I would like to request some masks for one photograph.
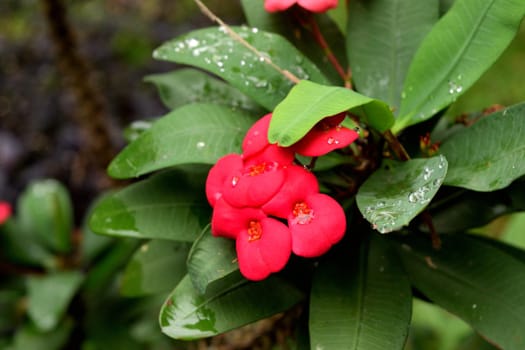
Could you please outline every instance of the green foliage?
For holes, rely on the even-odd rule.
[[[312,348],[339,349],[402,349],[408,332],[412,303],[412,298],[409,281],[399,262],[399,257],[385,241],[371,234],[370,242],[363,243],[358,251],[342,252],[321,264],[314,277],[310,301],[310,327]]]
[[[444,156],[425,159],[415,159],[404,162],[386,162],[383,167],[370,176],[360,188],[356,198],[359,209],[365,218],[372,224],[374,229],[382,233],[387,233],[401,228],[406,225],[428,205],[440,187],[447,172],[447,162]]]
[[[277,143],[284,147],[292,145],[304,136],[314,125],[325,117],[335,115],[348,110],[360,116],[372,127],[381,132],[388,130],[393,124],[394,120],[391,112],[386,104],[341,87],[319,85],[309,81],[303,80],[292,89],[286,99],[276,107],[273,115],[268,137],[271,143]]]
[[[525,114],[525,104],[519,104],[489,115],[483,118],[470,127],[456,133],[444,142],[440,150],[449,162],[449,171],[445,180],[445,184],[480,191],[494,191],[508,186],[512,181],[525,174],[525,140],[523,136],[525,131],[523,121]]]
[[[525,14],[525,4],[519,0],[492,0],[481,2],[473,0],[456,1],[454,5],[436,25],[422,43],[411,64],[404,85],[404,98],[401,105],[398,119],[394,128],[396,132],[409,125],[421,122],[429,118],[454,101],[472,85],[494,62],[498,58],[514,37]]]
[[[522,0],[342,1],[327,14],[312,14],[295,7],[280,13],[265,13],[263,0],[241,1],[249,26],[197,29],[165,43],[153,52],[156,58],[194,67],[148,76],[169,111],[164,117],[135,123],[126,130],[127,145],[108,166],[109,176],[134,181],[97,199],[82,232],[82,250],[72,235],[74,231],[71,202],[65,189],[55,181],[35,183],[20,197],[16,215],[0,227],[0,256],[35,273],[0,282],[9,292],[0,292],[0,334],[17,321],[19,327],[8,341],[0,340],[0,346],[41,348],[45,338],[49,336],[49,348],[62,348],[80,330],[87,335],[83,349],[164,347],[167,338],[159,337],[158,325],[169,338],[188,340],[214,336],[296,307],[301,312],[297,339],[287,341],[297,348],[326,349],[417,349],[430,347],[420,332],[432,323],[443,349],[491,348],[482,338],[504,349],[524,349],[525,251],[519,233],[523,231],[522,213],[511,216],[509,225],[493,234],[485,225],[502,215],[525,211],[524,103],[517,104],[487,115],[476,113],[454,122],[440,113],[462,94],[492,65],[514,36],[525,13]],[[218,176],[223,188],[206,199],[207,174],[216,161],[229,153],[241,154],[244,135],[254,122],[268,112],[273,112],[266,140],[253,133],[251,141],[292,147],[326,117],[345,112],[347,118],[337,127],[359,130],[359,140],[319,157],[296,157],[295,164],[303,164],[317,178],[322,192],[336,200],[344,210],[346,235],[324,255],[306,258],[292,254],[285,268],[258,282],[246,280],[236,258],[243,244],[262,239],[254,218],[266,212],[265,206],[240,205],[225,214],[231,225],[244,225],[234,240],[216,236],[215,215],[208,202],[227,200],[226,188],[238,186],[237,176],[253,177],[280,167],[265,158],[261,171],[247,155],[242,155],[243,169],[226,169]],[[298,201],[281,222],[303,228],[320,217],[321,208],[310,208]],[[449,331],[437,308],[414,300],[421,297],[460,318]],[[502,236],[504,241],[472,236],[473,232]],[[268,246],[269,259],[280,258],[276,246]],[[15,306],[27,299],[22,321]],[[267,184],[262,181],[249,189],[262,192]],[[326,234],[320,225],[312,241]],[[255,211],[238,220],[237,212]],[[78,310],[85,311],[85,320],[77,320]]]

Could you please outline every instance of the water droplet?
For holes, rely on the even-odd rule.
[[[252,33],[258,33],[259,29],[254,27],[254,28],[251,29]]]
[[[187,43],[188,48],[194,48],[198,46],[199,45],[199,41],[197,39],[191,38],[186,40],[186,45]]]
[[[327,142],[329,145],[336,144],[338,143],[336,139],[333,137],[329,137],[327,140]]]
[[[241,66],[245,66],[246,65],[246,61],[242,60],[241,59],[240,64]]]
[[[238,184],[239,180],[239,177],[238,176],[234,176],[232,179],[231,183],[232,187],[234,187]]]
[[[206,145],[206,143],[202,141],[198,141],[200,142],[197,142],[196,147],[199,149],[203,149]]]
[[[401,95],[401,98],[404,99],[407,97],[406,94],[406,93],[404,90]]]
[[[414,203],[416,203],[418,200],[417,196],[415,192],[411,192],[413,193],[410,193],[408,198],[409,202]]]
[[[380,272],[384,272],[385,268],[384,266],[380,266],[379,271]]]
[[[433,184],[433,186],[437,187],[441,185],[442,181],[439,177],[438,179],[435,179],[432,184]]]
[[[434,171],[434,170],[427,167],[426,168],[425,166],[424,171],[423,177],[425,181],[428,181],[429,180],[431,176]]]
[[[379,208],[384,207],[386,203],[383,201],[381,201],[377,203],[377,208]]]
[[[449,94],[457,94],[462,92],[463,88],[462,86],[458,84],[453,81],[449,81],[449,91],[448,89]]]
[[[472,304],[472,309],[476,309],[477,308],[477,304]]]

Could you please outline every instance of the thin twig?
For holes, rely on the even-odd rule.
[[[241,43],[242,45],[251,51],[255,54],[262,60],[288,79],[295,84],[299,83],[301,79],[300,79],[288,70],[283,69],[271,61],[271,59],[262,53],[250,44],[223,21],[216,15],[205,5],[199,0],[194,0],[204,14],[213,21],[219,24],[221,28],[223,28],[229,36]]]
[[[394,134],[389,130],[385,131],[383,135],[390,149],[392,150],[399,160],[403,161],[407,161],[410,160],[410,156]]]

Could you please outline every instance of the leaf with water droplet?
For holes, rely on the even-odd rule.
[[[246,111],[255,115],[263,114],[264,110],[248,97],[235,88],[228,84],[199,70],[189,68],[185,68],[170,72],[145,76],[144,80],[155,84],[164,105],[170,109],[175,109],[185,104],[202,102],[205,103],[212,103]]]
[[[431,158],[410,160],[405,162],[385,161],[383,167],[379,169],[367,179],[360,188],[356,198],[358,207],[365,218],[381,233],[386,233],[397,230],[406,225],[428,205],[438,190],[447,172],[447,162],[443,155]]]
[[[154,51],[154,57],[160,59],[167,60],[182,64],[186,64],[204,69],[219,76],[264,107],[271,111],[284,98],[293,85],[291,81],[266,62],[264,57],[268,58],[279,67],[292,73],[300,79],[308,79],[322,83],[328,83],[328,81],[315,65],[305,56],[301,63],[297,63],[297,57],[304,55],[281,36],[260,30],[255,31],[248,27],[231,27],[237,34],[256,48],[263,56],[256,55],[253,51],[246,47],[219,28],[213,27],[194,31],[167,42]],[[195,40],[199,43],[191,46],[187,44],[190,39]]]
[[[262,281],[256,283],[246,280],[239,274],[237,279],[220,287],[209,290],[202,294],[193,287],[191,280],[188,275],[180,282],[170,295],[160,311],[159,319],[162,332],[173,338],[189,340],[211,336],[228,331],[270,316],[288,309],[302,300],[304,296],[302,292],[285,280],[275,276],[270,277]]]
[[[521,0],[464,0],[455,2],[454,6],[439,20],[422,42],[411,63],[403,85],[414,87],[414,91],[401,101],[399,116],[393,129],[394,132],[398,132],[408,126],[422,122],[433,116],[435,112],[441,110],[453,102],[480,78],[483,73],[494,63],[507,47],[514,37],[525,14],[525,2]],[[434,96],[433,100],[428,98]]]
[[[156,120],[149,129],[145,131],[134,141],[118,154],[109,166],[108,171],[111,176],[117,178],[129,178],[139,176],[157,170],[180,164],[197,163],[213,164],[221,157],[226,154],[240,152],[243,135],[253,123],[254,119],[241,111],[234,111],[225,106],[209,104],[189,104],[181,107]]]

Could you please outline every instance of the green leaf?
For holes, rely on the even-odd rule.
[[[199,103],[211,103],[225,106],[234,110],[238,109],[258,115],[262,115],[265,112],[249,98],[231,86],[199,70],[186,68],[166,73],[157,74],[146,76],[144,80],[155,84],[158,90],[163,103],[170,109],[175,109],[186,104]]]
[[[235,39],[229,36],[223,28],[214,27],[194,31],[166,43],[153,52],[155,58],[186,64],[201,68],[217,75],[225,80],[268,110],[272,110],[286,95],[293,84],[288,78],[266,62],[258,55]],[[308,79],[322,83],[327,83],[326,79],[315,65],[281,36],[253,28],[243,27],[231,27],[237,34],[280,68],[289,71],[300,79]]]
[[[148,179],[129,186],[102,199],[95,208],[90,218],[90,227],[95,233],[116,236],[126,236],[140,238],[167,239],[181,241],[193,241],[201,231],[209,219],[211,211],[203,192],[205,174],[202,170],[188,171],[175,169],[155,175]]]
[[[444,184],[462,187],[478,191],[492,191],[508,186],[511,182],[525,173],[525,137],[525,102],[492,114],[480,120],[470,127],[457,132],[442,145],[440,150],[449,162],[449,170]]]
[[[503,215],[518,211],[525,211],[525,182],[521,181],[516,181],[506,188],[501,190],[490,192],[480,192],[468,191],[456,188],[445,188],[435,197],[435,201],[428,207],[436,231],[441,234],[465,232],[466,230],[483,226],[489,223],[496,218]],[[421,225],[420,230],[427,232],[429,228],[425,225]]]
[[[292,145],[300,139],[318,122],[324,118],[349,110],[362,117],[364,122],[381,132],[388,130],[394,121],[392,113],[387,105],[381,102],[341,87],[320,85],[310,81],[303,80],[292,89],[287,97],[276,108],[273,114],[269,132],[269,141],[284,147]]]
[[[108,169],[110,176],[117,178],[127,178],[136,177],[157,170],[180,164],[195,163],[213,164],[222,156],[229,153],[240,152],[243,135],[253,123],[253,119],[239,111],[235,112],[228,108],[223,106],[208,104],[193,104],[184,106],[171,112],[158,120],[146,131],[124,149],[111,163]]]
[[[36,326],[32,324],[26,324],[16,330],[12,346],[7,348],[9,350],[60,350],[65,348],[74,326],[74,322],[70,319],[66,319],[54,329],[47,331],[42,331],[36,328]]]
[[[28,314],[40,331],[49,331],[57,326],[64,314],[69,304],[84,278],[80,272],[76,271],[66,271],[53,273],[42,277],[30,276],[27,281],[28,295]]]
[[[497,59],[515,36],[525,12],[525,3],[521,0],[457,0],[452,7],[441,19],[423,41],[411,64],[404,86],[405,97],[402,101],[400,109],[399,117],[392,131],[397,132],[407,126],[424,121],[454,101],[474,83]]]
[[[407,224],[428,205],[440,187],[447,172],[447,160],[442,156],[423,159],[415,159],[404,162],[385,161],[384,166],[371,175],[363,184],[358,191],[356,199],[359,210],[375,229],[382,233],[387,233],[399,229]]]
[[[186,261],[191,245],[186,242],[168,242],[160,240],[153,240],[143,244],[130,260],[122,277],[121,294],[128,296],[139,296],[167,292],[171,291],[180,281],[186,274]]]
[[[31,183],[21,196],[18,202],[18,219],[22,229],[35,235],[37,239],[49,248],[54,251],[62,253],[67,253],[71,247],[71,237],[73,226],[73,217],[72,206],[70,198],[66,188],[56,180],[42,180]]]
[[[395,110],[399,110],[404,80],[410,63],[420,43],[438,19],[439,0],[424,1],[416,0],[378,0],[374,1],[359,0],[350,2],[348,26],[346,42],[349,60],[352,64],[352,77],[358,91],[363,94],[389,103]]]
[[[525,338],[523,334],[523,325],[525,321],[525,264],[500,249],[475,238],[459,234],[442,236],[442,248],[438,251],[432,249],[430,239],[413,235],[400,241],[398,249],[406,269],[414,286],[434,302],[464,320],[484,336],[502,348],[510,350],[525,348]]]
[[[134,121],[125,128],[124,133],[124,137],[129,144],[139,138],[144,132],[151,128],[151,127],[156,120],[157,119],[153,119],[151,120],[138,120]]]
[[[241,277],[236,283],[229,284],[220,290],[214,290],[202,295],[194,288],[188,275],[175,289],[162,307],[160,314],[160,324],[163,332],[170,337],[177,339],[194,339],[216,335],[286,310],[300,301],[303,297],[302,293],[283,280],[274,276],[257,283],[247,281]]]
[[[310,329],[312,349],[342,349],[391,350],[402,350],[408,333],[411,314],[412,296],[408,279],[394,250],[381,238],[371,235],[371,243],[363,243],[359,252],[352,254],[346,252],[321,264],[315,274],[312,288],[310,304]]]
[[[207,226],[199,237],[195,241],[188,257],[188,273],[195,289],[202,294],[205,292],[210,284],[217,281],[222,280],[233,274],[237,275],[239,269],[236,256],[235,241],[230,239],[212,236],[211,231],[211,227]]]

